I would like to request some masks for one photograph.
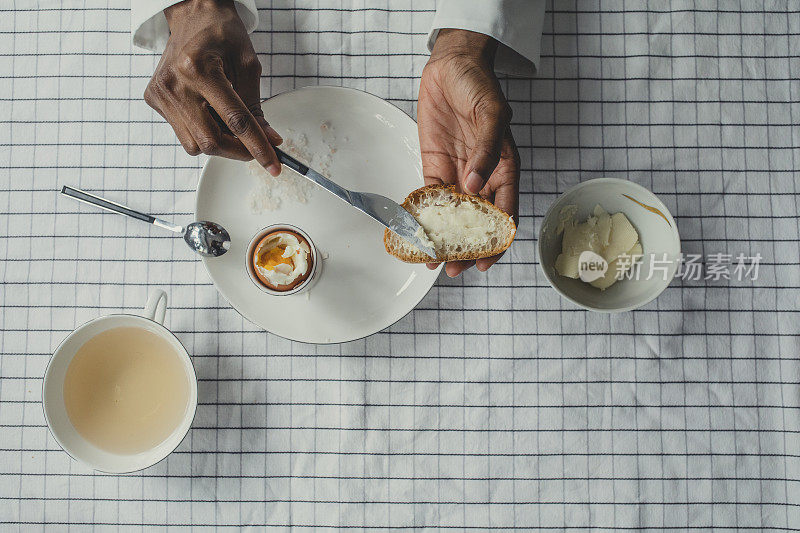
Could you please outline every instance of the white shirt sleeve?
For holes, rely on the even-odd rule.
[[[438,0],[436,13],[428,41],[428,47],[431,51],[440,29],[448,28],[468,30],[491,36],[500,43],[495,60],[495,68],[501,72],[517,75],[531,75],[535,73],[539,62],[542,30],[545,10],[545,0]]]
[[[131,0],[131,30],[134,45],[143,48],[158,52],[162,52],[169,37],[169,30],[163,10],[181,0]],[[237,11],[248,33],[252,32],[258,25],[258,13],[254,0],[235,0]]]

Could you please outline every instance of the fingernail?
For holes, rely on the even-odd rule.
[[[464,185],[465,191],[470,194],[475,194],[479,193],[483,186],[483,179],[477,172],[473,171],[467,176]]]
[[[276,139],[278,144],[283,143],[283,138],[273,127],[269,126],[267,128],[267,133],[275,139]]]
[[[277,177],[281,172],[281,166],[276,164],[272,164],[265,168],[272,176]]]
[[[437,263],[427,263],[426,265],[428,269],[433,270],[437,268],[438,268],[439,264]]]

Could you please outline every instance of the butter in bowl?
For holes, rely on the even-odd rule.
[[[539,261],[546,278],[556,291],[568,300],[585,309],[601,312],[618,312],[631,310],[647,304],[664,291],[674,277],[680,258],[680,240],[676,224],[666,207],[652,192],[631,181],[612,178],[599,178],[582,182],[562,194],[550,208],[543,219],[538,241]]]

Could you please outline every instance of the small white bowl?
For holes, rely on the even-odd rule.
[[[640,307],[651,301],[664,291],[674,277],[680,256],[680,240],[675,221],[665,206],[652,192],[637,184],[627,180],[612,178],[599,178],[586,181],[576,185],[561,195],[545,214],[539,234],[538,247],[540,264],[546,278],[556,291],[568,300],[585,309],[601,312],[622,312]],[[572,279],[559,275],[554,268],[555,261],[561,250],[563,234],[556,235],[561,210],[568,205],[577,205],[575,220],[581,222],[588,218],[597,204],[611,214],[622,212],[630,221],[639,234],[639,239],[643,249],[639,279],[622,279],[603,292],[579,279]],[[665,276],[660,267],[664,256],[668,262]],[[656,264],[652,269],[651,257],[655,258]]]
[[[321,261],[321,257],[315,245],[309,235],[301,229],[295,226],[288,224],[276,224],[264,228],[255,234],[248,246],[245,258],[247,271],[249,276],[252,281],[259,289],[268,294],[276,296],[286,296],[300,294],[309,290],[312,286],[320,274],[322,268]],[[285,230],[294,232],[304,237],[309,244],[311,252],[312,264],[311,266],[312,270],[309,276],[301,283],[290,290],[284,291],[279,291],[273,290],[267,287],[261,282],[256,274],[252,259],[255,248],[264,236],[271,232]]]

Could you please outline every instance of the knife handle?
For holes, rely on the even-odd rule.
[[[280,162],[288,167],[304,176],[308,173],[309,167],[301,163],[294,158],[287,154],[283,151],[278,148],[274,148]]]

